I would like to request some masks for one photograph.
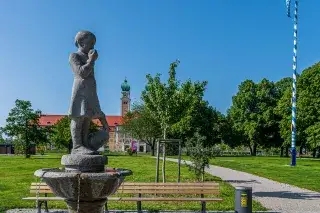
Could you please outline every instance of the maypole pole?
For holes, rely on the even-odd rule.
[[[294,37],[293,58],[293,73],[292,102],[292,119],[291,130],[292,134],[291,149],[291,155],[292,157],[291,166],[296,166],[296,115],[297,85],[297,37],[298,17],[298,0],[295,0],[294,11]],[[286,0],[287,12],[288,17],[290,17],[290,6],[291,0]]]

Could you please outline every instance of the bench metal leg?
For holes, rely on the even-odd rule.
[[[141,213],[142,211],[142,206],[141,201],[137,201],[137,209],[138,213]],[[138,196],[141,197],[141,195],[139,192]]]
[[[47,201],[44,201],[45,208],[45,212],[48,213],[49,212],[48,207]]]
[[[108,209],[108,200],[105,204],[105,212],[109,212]]]
[[[37,201],[37,213],[41,213],[41,209],[42,201]]]
[[[43,202],[45,206],[45,211],[46,213],[49,212],[48,207],[47,201],[43,201]],[[47,193],[45,193],[45,197],[47,197]]]
[[[206,213],[206,202],[205,201],[201,201],[201,211],[202,213]],[[205,195],[201,194],[201,198],[204,198],[204,196]]]
[[[202,213],[206,213],[206,202],[204,201],[201,202],[202,208]]]

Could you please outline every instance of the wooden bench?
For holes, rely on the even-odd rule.
[[[222,198],[212,197],[205,197],[205,195],[218,195],[220,192],[218,183],[211,182],[191,183],[154,183],[132,182],[124,182],[117,191],[115,195],[116,197],[113,196],[108,198],[108,202],[113,201],[118,201],[137,202],[137,208],[138,212],[142,212],[142,201],[147,202],[151,201],[154,202],[158,201],[159,202],[164,201],[183,202],[195,201],[201,203],[202,212],[206,212],[206,202],[213,202],[222,201]],[[64,198],[56,197],[49,197],[48,195],[53,194],[50,188],[44,183],[32,183],[30,189],[30,194],[37,194],[39,197],[32,197],[22,198],[25,200],[37,200],[38,212],[39,213],[41,212],[41,205],[44,204],[45,206],[45,211],[48,212],[48,206],[47,201],[62,201]],[[118,195],[133,195],[136,197],[122,197]],[[106,203],[106,210],[108,209]]]

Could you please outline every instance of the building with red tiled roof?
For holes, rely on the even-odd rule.
[[[136,140],[121,132],[121,126],[123,123],[122,119],[125,114],[130,110],[130,101],[131,103],[130,94],[130,87],[126,79],[121,86],[122,91],[121,104],[121,115],[106,115],[106,119],[109,126],[109,140],[107,144],[110,151],[124,151],[132,146],[132,141],[137,141],[136,145],[138,150],[137,151],[143,152],[147,152],[147,146],[144,142],[140,142]],[[39,126],[50,126],[55,124],[66,115],[48,114],[41,114],[39,121]],[[99,126],[102,126],[99,120],[96,119],[92,121]]]
[[[58,115],[42,114],[39,120],[39,125],[42,126],[54,125],[55,124],[61,119],[67,115]],[[106,121],[107,119],[108,124],[110,127],[114,127],[117,125],[122,125],[122,116],[114,115],[108,116],[110,115],[106,116]],[[96,119],[92,121],[99,126],[102,126],[99,120]]]

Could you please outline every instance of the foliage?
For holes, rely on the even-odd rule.
[[[298,136],[299,140],[306,140],[309,146],[315,148],[316,143],[314,141],[318,132],[317,127],[319,127],[320,117],[320,63],[318,63],[310,67],[303,71],[303,72],[298,80],[298,95],[299,93],[297,104],[297,126]]]
[[[164,138],[166,138],[168,128],[170,128],[175,122],[175,105],[177,93],[178,83],[175,76],[176,75],[175,68],[179,65],[179,60],[170,64],[168,84],[162,83],[160,79],[160,75],[159,73],[153,78],[149,73],[146,77],[148,81],[144,91],[142,93],[142,99],[144,102],[146,107],[160,123],[161,128]]]
[[[203,181],[204,181],[204,177],[205,171],[204,173],[205,167],[209,167],[209,162],[212,157],[214,157],[214,154],[218,154],[213,152],[213,149],[209,147],[205,147],[206,137],[199,134],[199,132],[195,132],[194,136],[193,137],[188,139],[187,144],[187,151],[189,156],[192,163],[189,167],[190,170],[193,171],[198,181],[202,180]]]
[[[67,148],[69,153],[71,152],[72,145],[72,141],[70,127],[71,119],[67,116],[66,116],[61,119],[52,127],[50,137],[51,142],[58,148],[60,149],[63,148]],[[98,127],[97,125],[92,122],[90,124],[89,132],[91,133],[97,131]]]
[[[6,143],[5,139],[3,138],[1,128],[0,131],[0,144],[2,144]]]
[[[39,110],[33,111],[32,106],[30,101],[16,100],[15,103],[15,107],[10,111],[7,119],[6,120],[6,126],[2,130],[5,134],[11,137],[15,137],[23,148],[25,154],[28,159],[30,156],[29,151],[31,142],[32,142],[38,145],[40,144],[44,144],[48,142],[47,137],[47,129],[39,126],[38,121],[41,113]]]
[[[53,126],[51,136],[50,134],[50,139],[54,146],[59,149],[63,148],[67,148],[69,150],[69,154],[70,152],[72,141],[71,135],[70,126],[71,119],[67,116],[66,116],[61,119]]]
[[[141,98],[149,112],[151,112],[155,119],[159,121],[162,132],[163,138],[166,138],[169,133],[172,136],[184,137],[192,131],[194,131],[192,124],[194,120],[194,115],[198,107],[204,104],[202,100],[207,82],[193,82],[189,80],[181,84],[176,78],[176,69],[180,61],[176,61],[170,64],[169,77],[166,83],[161,82],[160,74],[158,74],[154,77],[148,74],[147,77],[147,84],[144,91],[142,93]]]
[[[131,148],[127,148],[126,150],[128,155],[131,156],[133,155],[133,150]]]
[[[274,110],[276,106],[279,94],[273,82],[268,81],[267,79],[263,79],[260,83],[255,83],[249,79],[240,84],[238,93],[232,98],[232,105],[228,112],[230,117],[233,122],[233,128],[241,134],[248,138],[243,142],[250,148],[252,155],[256,155],[256,150],[258,146],[270,146],[270,142],[277,136],[278,128],[276,117]]]
[[[154,155],[155,143],[156,139],[161,137],[161,130],[160,123],[144,105],[134,105],[132,111],[127,113],[124,117],[123,119],[123,123],[122,130],[137,139],[141,141],[143,141],[150,146],[152,151],[152,155]]]
[[[291,124],[292,120],[291,111],[291,101],[292,93],[290,88],[287,88],[287,89],[279,100],[275,109],[275,112],[278,116],[278,123],[280,132],[279,132],[283,140],[282,146],[284,147],[288,147],[291,143]]]

